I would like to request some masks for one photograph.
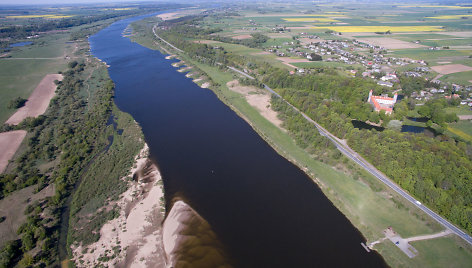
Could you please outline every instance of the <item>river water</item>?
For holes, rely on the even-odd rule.
[[[152,158],[158,165],[163,177],[168,205],[175,198],[182,198],[197,211],[211,226],[223,244],[225,250],[230,257],[229,263],[237,267],[385,267],[384,259],[375,252],[367,253],[360,243],[365,241],[361,234],[331,203],[309,177],[294,165],[279,155],[242,119],[222,102],[209,90],[200,88],[171,65],[172,60],[166,60],[162,54],[139,45],[122,36],[123,31],[129,23],[145,17],[141,16],[116,22],[90,38],[92,54],[110,64],[109,73],[116,85],[115,101],[120,109],[131,114],[141,126],[150,149]]]

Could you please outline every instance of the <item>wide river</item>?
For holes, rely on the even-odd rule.
[[[242,119],[218,99],[212,91],[201,88],[171,66],[172,60],[166,60],[160,52],[146,48],[122,36],[124,29],[132,22],[145,17],[141,16],[119,21],[104,29],[90,38],[92,54],[110,64],[109,73],[116,85],[116,103],[120,109],[131,114],[141,126],[150,149],[152,158],[158,165],[163,177],[168,204],[176,197],[183,198],[208,222],[223,244],[226,251],[235,267],[382,267],[386,266],[381,256],[374,252],[369,253],[359,244],[366,240],[340,211],[333,205],[310,178],[302,171],[277,153]]]

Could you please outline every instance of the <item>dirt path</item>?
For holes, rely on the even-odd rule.
[[[26,131],[22,130],[13,131],[2,133],[0,133],[0,151],[2,152],[0,155],[0,174],[4,171],[8,164],[10,159],[13,157],[20,145],[27,133]]]
[[[439,233],[434,234],[417,236],[404,239],[408,242],[410,242],[424,240],[432,239],[441,237],[446,236],[452,233],[451,230],[447,229]]]
[[[17,125],[27,117],[36,117],[43,114],[46,111],[50,101],[55,94],[56,86],[54,82],[56,80],[62,81],[63,77],[62,74],[47,74],[41,81],[30,96],[24,106],[22,107],[5,122],[6,124]]]

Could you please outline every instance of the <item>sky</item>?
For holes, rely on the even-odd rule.
[[[0,6],[1,4],[16,5],[34,5],[39,4],[41,5],[46,4],[55,5],[59,4],[59,5],[63,4],[90,3],[114,3],[135,2],[139,2],[139,0],[138,1],[134,0],[0,0]],[[167,2],[173,2],[172,0],[168,0]],[[157,1],[152,1],[155,2],[159,2]]]

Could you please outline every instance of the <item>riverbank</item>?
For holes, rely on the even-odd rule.
[[[149,158],[149,149],[146,143],[143,148],[135,158],[135,162],[128,175],[120,179],[125,180],[129,177],[134,178],[127,183],[128,188],[113,205],[118,207],[119,216],[105,223],[100,230],[100,239],[96,242],[86,246],[79,244],[72,244],[73,261],[77,267],[104,266],[117,266],[128,267],[132,266],[151,267],[165,267],[165,257],[162,239],[162,225],[165,207],[163,203],[164,195],[162,179],[157,167]]]
[[[407,236],[441,231],[441,227],[423,213],[381,184],[374,178],[346,159],[341,158],[335,166],[329,165],[313,159],[307,152],[295,144],[292,138],[267,120],[239,94],[227,89],[226,84],[234,79],[234,74],[224,70],[197,62],[184,54],[180,54],[181,59],[203,71],[215,83],[210,88],[220,99],[243,118],[275,149],[282,155],[306,172],[322,189],[324,193],[336,206],[362,233],[370,241],[375,241],[381,236],[384,229],[389,226],[393,226],[400,234]],[[433,249],[429,249],[413,259],[399,254],[393,244],[385,243],[376,245],[375,249],[381,253],[389,264],[393,266],[455,266],[459,267],[470,260],[470,250],[464,251],[460,249],[469,247],[461,241],[454,237],[436,240],[416,242],[423,244],[423,248],[428,248],[428,245],[436,245]],[[449,255],[445,258],[432,261],[431,256],[447,251]]]

